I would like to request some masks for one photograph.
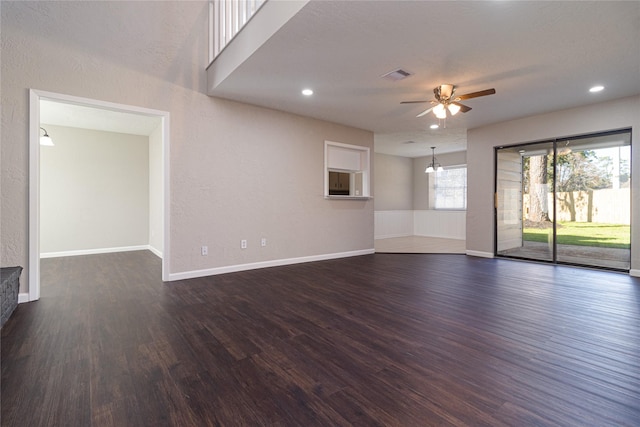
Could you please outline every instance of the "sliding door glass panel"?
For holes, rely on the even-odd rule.
[[[631,159],[630,132],[623,132],[589,137],[561,140],[557,142],[555,200],[556,241],[557,262],[626,270],[630,268],[630,164]]]
[[[518,254],[523,245],[522,238],[523,219],[522,212],[522,158],[517,149],[505,148],[497,150],[496,191],[496,238],[497,254],[505,255]]]
[[[553,173],[549,174],[549,168],[552,163],[553,142],[541,143],[502,148],[497,150],[496,193],[496,251],[498,255],[546,261],[554,261],[553,236],[553,224],[550,220],[550,213],[553,208],[553,199],[550,194]]]

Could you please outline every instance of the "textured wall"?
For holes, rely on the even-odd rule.
[[[323,145],[326,140],[373,147],[373,136],[370,132],[205,96],[205,70],[207,59],[208,2],[171,1],[167,2],[3,2],[1,8],[2,185],[1,224],[2,240],[1,265],[27,265],[28,191],[28,94],[29,88],[167,111],[171,114],[170,189],[171,193],[170,272],[174,273],[269,260],[335,253],[373,248],[373,201],[328,201],[323,198]],[[200,257],[200,245],[209,245],[209,257]],[[249,239],[249,249],[240,250],[240,239]],[[258,242],[261,237],[268,238],[268,247],[260,248]],[[23,277],[23,292],[27,281],[28,272]]]
[[[467,159],[468,170],[467,250],[493,254],[494,219],[493,208],[494,168],[494,147],[513,144],[633,127],[632,136],[632,144],[640,140],[640,95],[614,101],[561,111],[497,124],[468,131]],[[640,234],[631,232],[631,269],[640,269]],[[640,192],[633,190],[640,188],[640,174],[632,174],[632,206],[640,206]],[[632,212],[631,229],[636,231],[640,226],[640,210],[636,209]],[[640,164],[640,150],[632,149],[632,164]]]
[[[45,128],[54,140],[55,147],[40,147],[40,252],[45,253],[146,245],[149,241],[149,138],[142,136],[58,126],[44,124]]]

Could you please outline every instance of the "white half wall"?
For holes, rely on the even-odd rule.
[[[379,239],[410,236],[415,235],[419,236],[457,239],[464,240],[466,235],[466,211],[418,210],[404,210],[402,211],[375,211],[375,239]]]
[[[420,236],[437,237],[441,238],[458,239],[464,240],[466,236],[466,211],[421,210],[414,212],[414,234]]]
[[[374,211],[375,222],[374,226],[375,230],[375,239],[389,238],[410,236],[414,234],[414,215],[412,210],[398,210],[394,211]]]

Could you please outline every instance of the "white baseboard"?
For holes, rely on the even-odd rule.
[[[146,248],[153,253],[158,257],[162,259],[162,252],[156,248],[150,245]]]
[[[629,275],[635,277],[640,277],[640,270],[636,269],[632,269],[629,271]]]
[[[390,234],[386,235],[381,235],[375,236],[375,240],[391,238],[408,237],[412,236],[414,234]]]
[[[50,258],[72,256],[88,255],[121,252],[144,250],[150,250],[155,253],[149,245],[140,245],[138,246],[117,247],[107,248],[102,248],[82,250],[41,253],[39,258]]]
[[[19,293],[18,296],[18,302],[19,304],[29,302],[29,293]]]
[[[494,258],[494,254],[490,252],[476,251],[470,250],[466,250],[466,255],[471,256],[487,258]]]
[[[265,261],[245,264],[234,265],[207,269],[174,273],[169,274],[169,281],[183,280],[193,278],[210,276],[222,274],[263,268],[318,261],[343,258],[371,254],[375,253],[375,248],[363,250],[326,254],[303,257]]]

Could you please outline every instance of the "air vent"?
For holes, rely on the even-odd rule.
[[[402,80],[414,74],[410,72],[402,69],[397,69],[393,71],[392,71],[381,76],[381,78],[386,79],[384,80],[397,81]]]

